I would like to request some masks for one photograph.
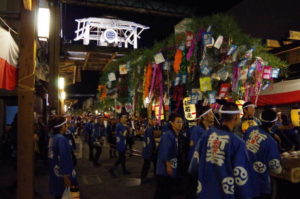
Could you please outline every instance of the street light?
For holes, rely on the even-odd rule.
[[[60,98],[63,102],[66,98],[66,92],[65,91],[61,91],[60,94]]]
[[[58,82],[58,87],[60,90],[64,90],[65,84],[65,82],[63,77],[59,77]]]
[[[47,41],[48,37],[49,39],[50,22],[50,12],[49,8],[39,8],[38,11],[38,36],[40,40]]]

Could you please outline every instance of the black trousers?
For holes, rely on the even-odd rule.
[[[126,169],[126,163],[125,165],[126,161],[126,158],[125,153],[127,152],[123,151],[125,152],[119,152],[119,156],[117,160],[114,165],[113,169],[116,169],[117,168],[119,164],[121,164],[123,172],[124,172],[128,171]]]
[[[109,155],[111,157],[109,158],[116,157],[116,144],[114,143],[110,143]]]
[[[147,177],[148,173],[149,170],[151,166],[151,162],[153,163],[154,175],[156,174],[156,157],[154,157],[150,159],[144,159],[143,167],[142,168],[141,177],[142,179]]]
[[[93,157],[93,160],[94,164],[97,164],[99,160],[100,156],[102,152],[102,147],[94,147],[96,146],[92,147],[95,149],[95,153]]]
[[[158,175],[157,178],[157,182],[156,189],[154,197],[154,199],[171,199],[173,194],[174,194],[175,187],[176,181],[174,178],[166,176],[162,176]]]
[[[94,150],[93,143],[91,142],[88,143],[89,149],[89,160],[92,161],[94,160],[94,156],[93,153],[94,155],[93,150]]]

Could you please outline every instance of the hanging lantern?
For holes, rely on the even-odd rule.
[[[292,109],[291,112],[291,118],[293,126],[295,126],[299,127],[300,125],[300,108],[295,108],[297,109]]]
[[[197,105],[193,104],[190,103],[191,99],[190,97],[187,97],[183,99],[183,105],[185,116],[186,119],[189,120],[195,120],[196,118],[196,106]]]

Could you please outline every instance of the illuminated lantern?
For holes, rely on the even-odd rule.
[[[244,100],[238,100],[235,102],[241,112],[240,115],[241,118],[243,115],[243,108],[242,107],[245,102]]]
[[[299,127],[300,125],[300,109],[298,108],[296,109],[292,109],[291,112],[291,118],[293,126],[295,126]]]
[[[196,108],[195,104],[191,104],[191,98],[189,97],[187,97],[183,99],[183,105],[185,116],[186,119],[189,120],[195,120],[196,118]]]

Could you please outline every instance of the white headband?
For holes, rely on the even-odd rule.
[[[219,110],[219,113],[224,114],[241,114],[241,111],[239,110],[222,110],[223,106],[221,106]]]
[[[244,109],[248,107],[252,107],[250,106],[256,107],[256,105],[254,104],[249,104],[244,107],[242,108]]]
[[[52,128],[57,128],[67,123],[67,118],[65,121],[60,124],[57,125]]]
[[[206,112],[202,113],[198,118],[195,119],[199,119],[207,114],[211,111],[212,111],[212,108],[208,109]]]
[[[267,121],[263,119],[262,118],[260,114],[260,120],[263,122],[268,123],[272,123],[277,121],[278,119],[278,118],[277,116],[274,120],[270,121]]]

